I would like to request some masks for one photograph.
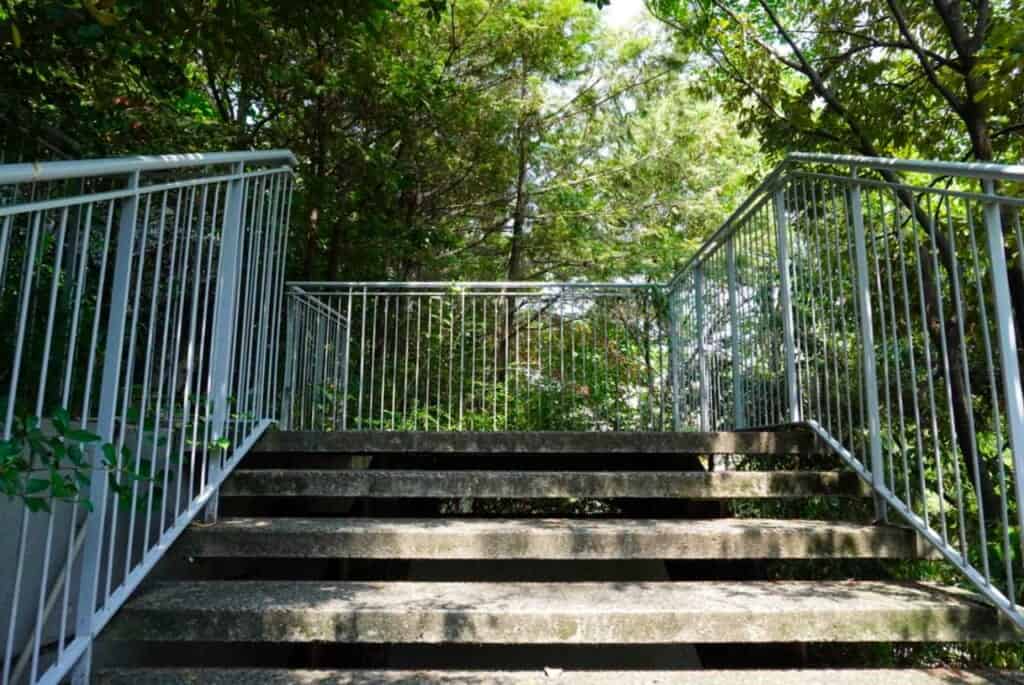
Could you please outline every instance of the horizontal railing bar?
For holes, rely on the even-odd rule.
[[[474,288],[495,290],[510,289],[541,289],[545,288],[564,289],[576,288],[587,289],[649,289],[654,290],[664,288],[665,284],[647,283],[558,282],[526,281],[434,281],[412,282],[370,281],[365,282],[353,281],[290,281],[285,284],[287,289],[303,288],[359,288],[358,295],[362,294],[361,288],[375,288],[385,290],[426,289],[430,288],[443,289]],[[337,294],[348,295],[346,290]],[[324,294],[322,290],[311,294]]]
[[[364,294],[368,297],[428,298],[438,298],[459,297],[489,299],[508,297],[514,297],[525,300],[549,301],[565,298],[567,302],[572,302],[570,288],[554,292],[527,291],[521,290],[509,291],[451,290],[365,290],[360,289],[352,291],[351,296],[358,301]],[[319,301],[348,297],[349,292],[330,291],[322,292],[285,293],[287,298],[293,300],[306,300],[315,299]],[[583,289],[586,298],[594,299],[601,298],[615,298],[626,299],[626,295],[619,291],[603,291],[591,289]]]
[[[774,169],[748,197],[726,220],[718,230],[689,258],[668,283],[669,289],[674,293],[678,287],[680,279],[695,266],[701,263],[725,244],[725,243],[740,226],[740,221],[759,209],[770,197],[769,192],[785,180],[783,173],[786,169],[786,164],[782,163]]]
[[[905,190],[914,193],[925,193],[971,200],[982,202],[991,202],[995,201],[1002,205],[1024,207],[1024,198],[1019,198],[996,194],[989,195],[979,192],[955,190],[936,187],[927,187],[903,183],[896,183],[861,177],[856,178],[856,184],[865,187]],[[791,172],[790,177],[825,180],[844,183],[852,183],[851,177],[834,174],[829,174],[798,170]]]
[[[277,149],[266,151],[215,153],[193,153],[96,159],[86,160],[27,163],[0,165],[0,184],[48,181],[75,178],[92,177],[187,168],[193,168],[241,163],[254,163],[282,161],[289,165],[297,165],[297,160],[291,151]]]
[[[949,162],[923,160],[907,160],[845,155],[832,155],[813,153],[789,153],[748,196],[744,201],[682,266],[667,285],[674,293],[681,278],[697,264],[701,263],[732,235],[739,221],[748,215],[750,210],[757,201],[766,197],[767,192],[786,179],[784,173],[799,164],[832,164],[860,168],[867,168],[883,171],[897,171],[964,176],[975,178],[1024,182],[1024,165],[1006,165],[990,163]],[[889,188],[895,184],[888,183]]]
[[[38,212],[116,200],[134,196],[154,195],[163,192],[197,186],[229,182],[233,180],[253,178],[291,172],[290,167],[277,167],[238,174],[230,174],[181,180],[132,189],[123,189],[56,199],[0,207],[0,217]]]
[[[911,160],[850,155],[834,155],[815,153],[803,153],[797,152],[788,154],[783,164],[804,163],[831,164],[861,168],[867,168],[883,171],[899,171],[940,175],[952,175],[995,180],[1024,181],[1024,165],[1009,165],[979,162],[952,162],[928,160]]]

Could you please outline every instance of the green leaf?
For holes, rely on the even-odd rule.
[[[70,420],[68,413],[64,408],[58,408],[53,414],[52,421],[58,432],[63,435],[67,431]]]
[[[43,511],[50,512],[51,510],[49,502],[46,498],[38,497],[26,497],[24,500],[26,507],[32,512],[36,512]]]
[[[89,431],[83,429],[69,430],[65,435],[68,440],[80,443],[91,443],[100,441],[101,437]]]
[[[26,482],[25,491],[28,494],[36,494],[47,490],[50,486],[50,480],[35,478],[31,478]]]
[[[63,477],[56,473],[51,475],[50,486],[52,496],[59,499],[65,499],[74,496],[77,492],[73,484],[68,483]]]

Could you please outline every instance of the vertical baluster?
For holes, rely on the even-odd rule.
[[[1015,494],[1017,503],[1018,530],[1024,530],[1024,394],[1022,390],[1017,353],[1019,341],[1015,327],[1010,296],[1007,266],[1004,249],[1002,220],[999,205],[996,199],[993,181],[986,179],[983,183],[984,192],[992,199],[985,203],[983,211],[991,266],[990,272],[993,290],[993,296],[1006,409],[1007,421],[1013,464]],[[1024,536],[1021,536],[1022,553],[1024,553]]]
[[[778,265],[781,311],[783,330],[783,341],[788,411],[788,420],[793,423],[801,422],[801,413],[796,365],[796,348],[795,344],[788,234],[787,227],[787,213],[784,188],[779,187],[773,195],[776,231],[776,246]]]
[[[860,337],[863,371],[863,380],[866,399],[867,424],[872,482],[875,492],[876,517],[884,522],[887,514],[885,501],[879,493],[888,491],[886,486],[882,451],[879,400],[869,279],[864,220],[860,184],[855,181],[850,185],[848,197],[854,242],[857,304],[859,309]]]
[[[232,376],[231,361],[237,323],[239,288],[239,267],[241,256],[241,220],[245,197],[244,164],[238,163],[233,170],[236,177],[229,182],[225,201],[215,296],[213,331],[211,338],[212,357],[209,383],[212,405],[212,415],[210,421],[210,439],[213,445],[218,445],[224,436],[229,410],[229,388]],[[204,519],[208,522],[216,521],[219,496],[215,491],[204,510]],[[219,478],[222,467],[221,460],[216,459],[210,469],[209,479],[214,482]]]
[[[139,199],[137,193],[133,193],[122,200],[110,311],[108,322],[99,409],[97,432],[105,440],[113,439],[117,399],[119,394],[121,365],[129,297],[129,290]],[[108,500],[108,480],[102,477],[92,477],[88,496],[96,509],[87,519],[76,616],[76,635],[89,643],[72,672],[72,682],[76,685],[87,685],[90,679],[93,642],[96,630],[94,619],[99,582],[103,538]],[[131,174],[127,186],[128,190],[137,191],[141,174],[137,171]],[[102,456],[101,449],[91,448],[89,452],[93,464],[99,466]]]

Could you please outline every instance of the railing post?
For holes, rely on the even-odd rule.
[[[680,358],[679,321],[677,309],[678,294],[675,289],[670,287],[668,295],[669,332],[668,336],[669,348],[669,359],[672,400],[672,412],[673,430],[677,432],[681,430],[680,391]]]
[[[212,409],[210,430],[211,442],[206,447],[208,480],[215,482],[223,468],[226,449],[218,446],[225,433],[229,409],[229,389],[231,384],[240,280],[239,275],[242,252],[242,217],[245,198],[244,163],[238,163],[232,170],[236,176],[229,184],[224,211],[215,295],[215,306],[211,342],[212,358],[209,372]],[[203,511],[204,521],[213,522],[217,517],[219,494],[215,492],[210,498]]]
[[[700,431],[708,431],[710,427],[710,387],[706,355],[704,316],[704,272],[703,265],[698,265],[695,271],[695,312],[697,335],[697,347],[699,382],[700,421]]]
[[[282,387],[281,408],[280,413],[281,417],[280,426],[282,430],[289,430],[291,426],[291,413],[293,409],[293,394],[295,385],[292,376],[298,347],[297,326],[297,316],[295,300],[287,291],[284,292],[285,324],[284,371]]]
[[[984,192],[993,198],[983,208],[989,254],[991,261],[991,273],[997,328],[1002,380],[1005,390],[1006,415],[1011,446],[1019,531],[1024,529],[1024,403],[1018,358],[1018,342],[1011,302],[1000,209],[995,197],[994,181],[987,179],[983,181]],[[1022,552],[1024,552],[1024,537],[1022,539]]]
[[[342,430],[347,430],[347,418],[349,394],[350,358],[351,331],[353,298],[353,288],[349,286],[346,299],[345,332],[344,352],[343,354],[344,362],[342,382],[343,397],[342,418]],[[406,316],[408,316],[408,304],[407,309]]]
[[[795,341],[789,254],[787,219],[784,188],[781,184],[773,193],[773,203],[775,216],[777,257],[780,282],[780,302],[783,332],[784,355],[788,409],[788,419],[792,424],[802,421],[797,378]]]
[[[117,244],[105,348],[96,431],[104,441],[114,442],[117,404],[120,393],[120,380],[125,338],[127,313],[130,300],[131,276],[139,201],[138,194],[131,194],[121,201]],[[88,643],[70,677],[74,685],[87,685],[90,681],[94,626],[109,489],[108,480],[103,473],[103,454],[101,448],[93,447],[89,451],[94,470],[89,489],[89,499],[94,509],[87,518],[76,614],[76,637],[86,639]],[[140,183],[140,171],[134,171],[128,179],[127,189],[137,191]]]
[[[859,314],[865,402],[866,407],[871,477],[875,493],[875,506],[877,519],[883,522],[887,517],[886,505],[879,493],[886,488],[881,433],[880,410],[871,303],[863,210],[860,185],[855,176],[849,190],[849,213],[852,223],[855,259],[857,303]]]
[[[734,239],[730,238],[726,244],[726,253],[728,285],[728,304],[730,316],[731,356],[734,414],[734,429],[742,429],[746,427],[745,402],[740,353],[739,309],[738,302],[735,245]]]

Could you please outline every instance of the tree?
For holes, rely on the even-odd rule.
[[[751,168],[743,159],[755,146],[736,137],[736,117],[723,117],[717,104],[696,104],[691,85],[677,82],[660,39],[645,35],[611,34],[600,24],[598,8],[581,0],[463,0],[447,3],[371,0],[346,3],[209,1],[83,3],[78,0],[25,0],[4,7],[0,67],[7,76],[0,114],[19,140],[37,140],[56,157],[74,157],[260,147],[290,147],[299,158],[299,181],[293,207],[291,271],[303,279],[568,278],[584,275],[666,277],[724,213]],[[706,137],[722,143],[704,155]]]
[[[853,152],[874,156],[908,154],[945,159],[1018,160],[1024,147],[1024,90],[1019,69],[1024,22],[1020,0],[937,0],[928,3],[884,0],[856,3],[835,1],[774,3],[763,0],[735,3],[722,0],[651,0],[649,6],[658,17],[677,30],[677,38],[707,61],[707,89],[726,98],[732,108],[742,113],[744,124],[761,132],[767,145],[776,150],[798,148]]]

